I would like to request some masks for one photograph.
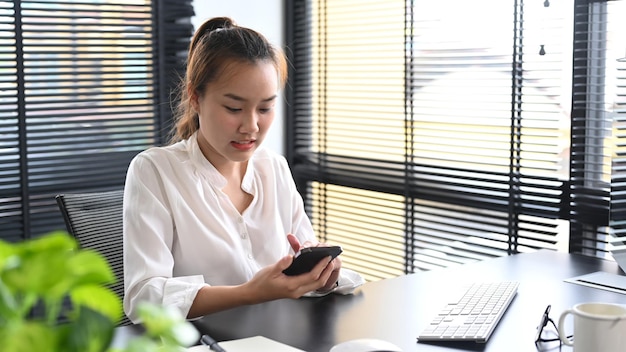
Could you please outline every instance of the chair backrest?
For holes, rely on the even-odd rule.
[[[55,197],[66,224],[68,232],[74,236],[81,248],[87,248],[95,250],[105,257],[116,277],[116,282],[108,286],[123,300],[124,292],[123,255],[123,227],[122,223],[123,205],[123,190],[90,193],[60,194]],[[127,325],[132,324],[125,315],[117,325]]]

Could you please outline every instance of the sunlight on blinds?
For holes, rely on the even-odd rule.
[[[415,7],[412,72],[413,84],[412,97],[414,145],[413,154],[417,163],[495,172],[509,172],[512,107],[512,90],[511,37],[514,31],[513,1],[489,1],[490,15],[487,20],[477,11],[475,3],[462,0],[456,1],[417,3]],[[540,2],[529,2],[524,5],[523,71],[521,91],[522,99],[516,108],[521,110],[520,137],[521,173],[528,175],[567,178],[567,154],[569,150],[569,111],[571,84],[571,48],[562,43],[571,41],[572,4],[568,0],[545,6]],[[450,31],[454,26],[466,29],[462,31]],[[543,45],[545,52],[542,56],[539,49]]]
[[[625,203],[622,183],[614,177],[626,167],[618,162],[623,141],[610,140],[612,115],[619,116],[612,133],[623,134],[623,106],[605,98],[613,93],[623,100],[623,64],[609,58],[618,41],[619,57],[626,56],[623,21],[622,1],[531,1],[497,0],[474,2],[463,0],[429,1],[355,1],[301,0],[295,12],[294,50],[295,74],[293,152],[290,161],[299,184],[307,186],[307,200],[317,232],[327,241],[352,246],[343,259],[358,261],[377,251],[366,243],[382,241],[387,245],[373,263],[357,264],[365,271],[376,269],[369,279],[388,276],[395,271],[427,270],[522,252],[544,249],[599,255],[605,252],[609,208],[608,185],[613,206]],[[616,213],[611,209],[614,220],[624,222],[626,210]],[[349,232],[365,219],[372,221],[360,231]],[[608,181],[613,157],[613,180]],[[387,256],[393,270],[384,267]],[[605,23],[607,10],[614,17]],[[377,200],[368,202],[364,194]]]
[[[313,225],[316,233],[326,233],[325,242],[341,245],[344,250],[342,256],[343,266],[355,270],[360,273],[369,281],[398,276],[404,273],[405,232],[403,223],[404,211],[404,199],[400,196],[352,188],[317,183],[313,183],[312,188],[313,197],[312,212],[323,216],[313,216]]]
[[[613,119],[611,148],[612,152],[611,191],[611,220],[609,246],[612,256],[626,257],[626,141],[626,23],[622,18],[626,14],[626,1],[621,1],[608,4],[620,10],[610,12],[614,16],[609,18],[610,35],[608,39],[608,47],[610,51],[607,57],[608,74],[607,79],[613,84],[608,84],[606,95],[606,108],[611,114]],[[622,16],[615,16],[616,12]]]
[[[327,70],[322,74],[314,74],[313,91],[321,91],[325,93],[314,95],[313,114],[327,118],[314,120],[313,135],[325,135],[324,140],[313,140],[312,150],[331,154],[397,161],[404,161],[404,140],[397,137],[404,135],[405,122],[404,117],[404,1],[373,1],[352,0],[348,1],[328,1],[322,8],[324,12],[322,20],[319,12],[313,12],[313,22],[322,21],[327,29],[313,32],[313,42],[325,43],[325,47],[313,46],[313,67],[323,67]]]

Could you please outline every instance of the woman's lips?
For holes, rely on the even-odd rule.
[[[244,151],[249,150],[253,148],[255,144],[255,141],[253,140],[249,141],[232,141],[231,144],[235,149],[242,150]]]

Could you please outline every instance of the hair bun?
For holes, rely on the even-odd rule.
[[[205,23],[204,30],[205,33],[209,33],[215,31],[232,28],[236,26],[236,25],[232,19],[228,17],[218,17],[210,20]]]
[[[198,41],[212,33],[217,32],[221,30],[228,29],[236,27],[235,22],[231,18],[227,17],[217,17],[206,21],[198,28],[190,44],[189,55],[190,55],[197,45]]]

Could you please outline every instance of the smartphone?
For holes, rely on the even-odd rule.
[[[322,259],[329,256],[333,258],[337,257],[342,251],[341,246],[331,246],[327,247],[307,247],[302,249],[295,255],[292,264],[282,272],[287,275],[299,275],[310,271]]]

